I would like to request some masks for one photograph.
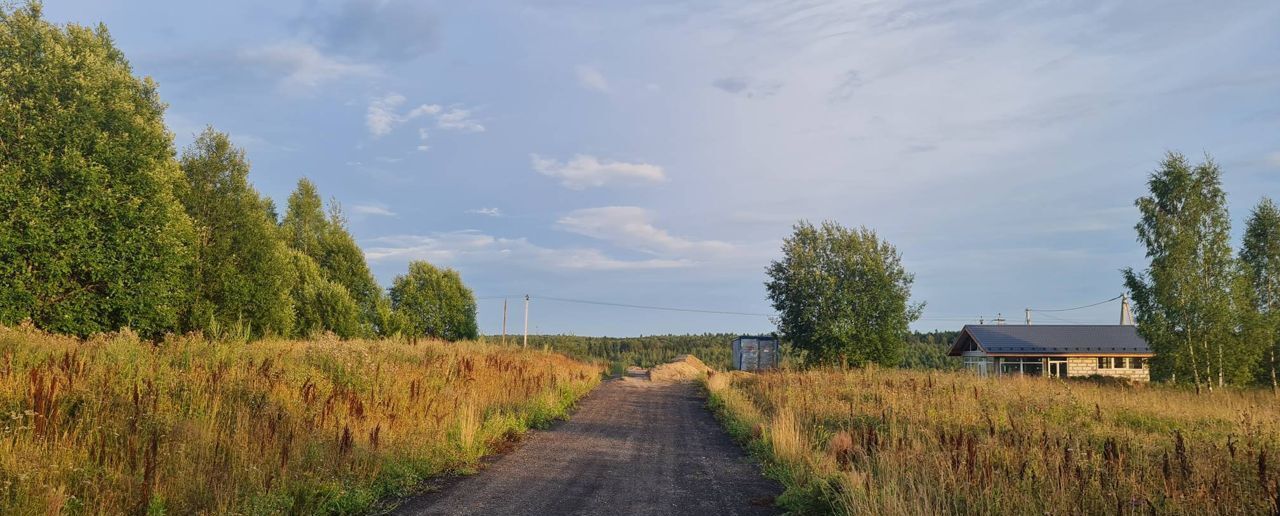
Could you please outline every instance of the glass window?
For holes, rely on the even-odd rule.
[[[1122,357],[1113,357],[1113,367],[1118,369],[1120,368],[1124,368],[1126,360]]]
[[[1098,361],[1097,366],[1098,369],[1107,369],[1111,368],[1111,362],[1108,358],[1104,357],[1100,357],[1096,360]]]
[[[1144,369],[1146,366],[1146,359],[1139,357],[1130,358],[1130,368],[1137,369]]]

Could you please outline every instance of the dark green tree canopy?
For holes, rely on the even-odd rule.
[[[12,10],[0,6],[0,324],[13,324],[27,318],[46,330],[81,335],[127,327],[152,335],[177,327],[179,313],[188,299],[184,272],[190,264],[191,223],[173,193],[180,179],[171,137],[162,122],[164,107],[151,80],[133,77],[130,66],[103,27],[56,26],[43,20],[39,3]]]
[[[394,309],[403,316],[405,326],[404,332],[410,335],[444,339],[450,341],[476,338],[478,333],[476,318],[476,302],[472,291],[464,285],[459,274],[454,269],[440,269],[424,261],[410,262],[408,273],[395,278],[390,294]]]
[[[919,317],[924,305],[910,303],[910,292],[914,277],[902,266],[900,253],[890,244],[879,239],[875,232],[866,228],[849,229],[832,222],[824,222],[819,228],[802,220],[794,226],[794,233],[783,242],[783,259],[771,263],[768,269],[769,280],[766,285],[770,298],[779,314],[779,328],[784,337],[818,363],[858,365],[874,363],[896,367],[899,363],[910,323]]]
[[[183,153],[180,164],[186,180],[178,190],[179,197],[196,226],[195,259],[192,277],[193,302],[186,314],[188,328],[207,331],[245,325],[253,337],[268,334],[287,335],[293,331],[293,306],[290,289],[293,278],[288,252],[266,207],[267,203],[248,182],[249,165],[242,150],[235,148],[227,135],[208,128]]]
[[[325,277],[313,259],[297,250],[290,248],[289,253],[293,274],[291,296],[294,309],[294,335],[307,337],[328,331],[344,338],[359,336],[361,332],[359,309],[349,293],[345,288]]]

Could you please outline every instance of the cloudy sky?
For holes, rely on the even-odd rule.
[[[772,312],[763,289],[764,269],[797,218],[870,226],[898,246],[916,279],[914,296],[928,305],[917,329],[950,328],[999,313],[1020,321],[1023,307],[1060,308],[1107,299],[1121,292],[1120,268],[1144,263],[1132,229],[1147,176],[1168,149],[1213,158],[1223,166],[1236,227],[1261,196],[1280,194],[1280,2],[1131,1],[750,1],[640,2],[541,0],[523,3],[486,1],[192,2],[47,1],[46,15],[55,22],[105,23],[140,74],[156,78],[179,146],[208,123],[228,133],[250,153],[256,187],[282,204],[301,175],[342,204],[378,278],[386,285],[415,258],[456,268],[480,298],[481,331],[500,331],[503,296],[512,296],[511,327],[520,326],[519,294],[534,294],[530,331],[602,335],[771,330],[764,316],[651,311],[550,300],[560,298],[757,314]],[[1038,322],[1116,322],[1118,305],[1038,317]]]

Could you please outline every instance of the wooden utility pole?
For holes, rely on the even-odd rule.
[[[523,339],[522,348],[527,348],[528,332],[528,326],[529,304],[530,296],[526,294],[525,297],[525,304],[524,308],[525,313],[524,322],[524,335]]]
[[[503,311],[502,328],[502,343],[505,347],[506,342],[507,332],[507,323],[508,301],[505,297],[504,299]]]

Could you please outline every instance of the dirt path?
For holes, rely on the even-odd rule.
[[[607,382],[583,399],[571,420],[546,431],[534,433],[522,446],[492,463],[480,473],[411,500],[397,510],[395,514],[482,514],[531,515],[572,514],[695,515],[778,514],[771,504],[781,487],[763,477],[741,448],[734,443],[704,407],[705,400],[695,385],[652,383],[644,379],[626,378]]]

